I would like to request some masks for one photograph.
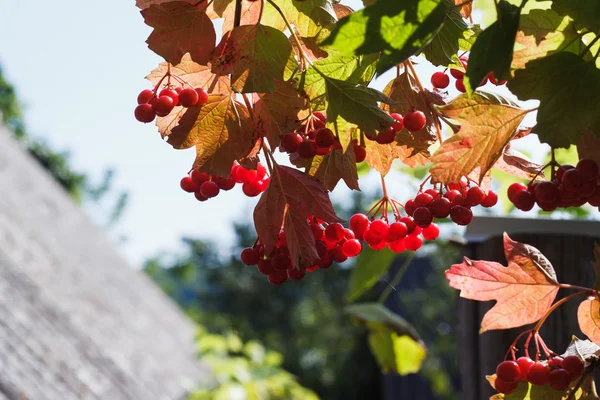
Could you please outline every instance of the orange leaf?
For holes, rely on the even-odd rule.
[[[192,61],[191,56],[188,54],[184,55],[180,64],[171,67],[171,73],[176,76],[182,79],[194,88],[204,88],[208,93],[225,94],[230,94],[230,87],[229,78],[225,76],[217,76],[210,71],[210,67],[204,66]],[[163,138],[171,134],[171,130],[176,126],[187,109],[182,107],[178,106],[166,117],[158,118],[156,124]],[[163,62],[146,77],[155,86],[166,73],[168,69],[168,63]],[[166,78],[163,82],[165,84],[168,82]]]
[[[515,104],[497,95],[480,91],[476,91],[471,98],[464,94],[456,98],[449,104],[439,108],[445,117],[459,122],[461,127],[459,132],[445,141],[430,159],[434,164],[430,170],[433,183],[441,182],[446,184],[458,182],[461,178],[470,174],[475,168],[480,167],[480,181],[502,154],[504,148],[514,136],[527,111],[521,109]]]
[[[490,330],[514,328],[535,322],[541,318],[551,306],[559,289],[555,272],[549,261],[534,247],[513,241],[504,233],[504,246],[508,267],[495,262],[485,261],[474,261],[465,257],[463,263],[454,265],[445,273],[451,287],[461,290],[461,297],[479,301],[497,300],[496,304],[486,313],[482,321],[480,333]]]
[[[358,177],[357,166],[353,146],[348,146],[346,153],[341,150],[334,149],[325,156],[315,156],[312,161],[309,172],[309,174],[316,177],[319,181],[323,183],[328,190],[333,191],[339,181],[343,179],[347,186],[353,190],[360,190],[358,183]]]
[[[228,96],[222,95],[210,95],[208,102],[201,107],[188,108],[168,138],[168,142],[176,149],[183,149],[195,146],[197,155],[193,167],[214,175],[227,177],[235,160],[240,160],[246,157],[253,149],[255,141],[250,122],[249,113],[245,106],[235,101],[232,95]]]
[[[193,61],[203,64],[207,63],[215,46],[216,38],[215,30],[212,22],[205,12],[206,4],[195,6],[185,2],[176,1],[157,5],[153,5],[141,11],[146,24],[154,28],[147,41],[149,48],[173,65],[180,62],[184,54],[189,52]]]
[[[595,298],[588,298],[579,305],[578,312],[578,320],[581,331],[591,340],[596,344],[600,344],[600,302]]]
[[[343,221],[336,216],[326,188],[316,179],[302,172],[290,167],[276,165],[273,170],[268,188],[262,195],[254,211],[254,222],[258,236],[265,245],[266,254],[270,254],[274,250],[280,230],[284,229],[293,264],[297,267],[305,268],[312,265],[314,261],[318,257],[314,242],[314,238],[307,222],[307,217],[316,217],[330,223]]]
[[[398,159],[408,166],[412,167],[425,164],[429,161],[427,157],[421,153],[413,154],[413,152],[408,146],[400,146],[396,143],[382,145],[374,141],[366,140],[365,142],[366,156],[365,160],[369,166],[384,175],[388,174],[394,160]],[[401,132],[398,135],[405,133]]]
[[[473,2],[472,2],[465,4],[465,0],[454,0],[454,4],[457,5],[464,4],[458,8],[463,18],[467,18],[471,15],[473,6]]]

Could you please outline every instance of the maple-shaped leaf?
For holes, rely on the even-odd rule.
[[[216,38],[215,30],[212,22],[205,12],[206,4],[202,4],[195,6],[186,2],[176,1],[157,5],[153,5],[141,11],[146,24],[154,28],[147,40],[148,47],[171,64],[179,64],[184,54],[189,53],[193,61],[202,64],[207,63],[215,46]]]
[[[588,128],[583,134],[577,144],[577,148],[579,159],[586,158],[594,160],[600,166],[600,139],[596,136]]]
[[[342,147],[342,151],[345,152],[350,145],[352,139],[359,139],[359,133],[357,125],[353,123],[348,122],[342,117],[338,115],[337,119],[329,118],[326,125],[337,137]]]
[[[424,165],[429,162],[429,159],[421,153],[414,153],[414,150],[406,146],[402,146],[397,143],[385,144],[380,144],[375,141],[368,140],[365,142],[366,156],[365,160],[368,166],[376,170],[384,176],[390,171],[394,160],[399,160],[406,165],[410,167],[414,167],[420,165]]]
[[[353,146],[348,146],[345,152],[334,148],[331,152],[324,156],[316,156],[312,159],[309,174],[316,177],[319,181],[323,183],[328,190],[333,191],[339,181],[343,179],[349,189],[356,190],[360,190],[358,183],[358,177],[357,166]]]
[[[430,171],[434,182],[441,182],[446,184],[459,181],[461,177],[469,175],[476,167],[480,167],[480,180],[502,155],[504,147],[510,142],[527,112],[503,97],[478,90],[470,99],[466,93],[459,96],[449,104],[440,108],[441,113],[447,118],[457,121],[461,127],[459,132],[445,141],[430,159],[434,164]]]
[[[508,89],[522,100],[537,99],[540,103],[537,115],[537,123],[533,128],[533,132],[537,134],[542,142],[547,143],[551,146],[567,148],[572,144],[576,144],[586,130],[591,128],[594,134],[600,135],[600,110],[597,106],[600,102],[600,70],[592,63],[583,59],[577,55],[569,52],[559,52],[540,59],[529,61],[524,69],[516,70],[513,78],[508,84]]]
[[[583,301],[579,306],[577,315],[580,329],[590,340],[597,344],[600,344],[600,301],[595,297],[590,297]]]
[[[579,54],[584,45],[580,38],[572,19],[567,16],[562,16],[549,9],[545,10],[535,9],[521,15],[519,26],[515,41],[515,45],[511,69],[524,69],[527,62],[561,51],[569,51]]]
[[[281,31],[285,31],[286,27],[284,20],[278,15],[274,18],[266,22],[264,18],[260,20],[261,7],[263,6],[261,1],[242,1],[241,4],[240,21],[239,25],[255,25],[259,23],[269,26]],[[229,3],[222,8],[224,4],[214,4],[213,8],[216,14],[223,19],[222,32],[227,32],[235,28],[235,16],[236,0],[229,0]],[[264,7],[270,7],[269,3],[265,3]]]
[[[293,265],[298,268],[305,268],[313,265],[314,260],[318,258],[311,229],[307,222],[307,217],[316,217],[329,223],[342,222],[336,215],[326,189],[323,184],[316,179],[296,169],[284,166],[276,165],[273,169],[269,185],[267,189],[262,195],[254,211],[254,222],[258,236],[265,245],[266,254],[270,254],[275,248],[279,233],[282,227],[286,233],[287,244],[291,254]]]
[[[501,156],[493,166],[494,169],[497,169],[519,178],[530,180],[535,176],[541,179],[545,179],[545,175],[541,171],[543,166],[530,160],[523,154],[506,146]],[[478,179],[478,175],[477,177],[474,179]]]
[[[182,79],[192,87],[197,88],[204,88],[208,93],[221,94],[230,94],[230,85],[229,78],[225,76],[218,76],[212,73],[209,67],[201,65],[191,60],[191,56],[187,54],[183,56],[181,63],[170,68],[171,73]],[[170,114],[165,117],[157,118],[156,125],[163,138],[171,134],[172,129],[176,126],[187,109],[178,105]],[[155,86],[168,71],[168,63],[163,62],[146,77]],[[170,79],[164,79],[163,84],[167,85]]]
[[[458,6],[458,10],[459,10],[462,17],[466,19],[467,18],[471,15],[473,6],[473,2],[467,2],[464,0],[454,0],[454,4]]]
[[[282,80],[284,70],[292,52],[291,43],[283,32],[271,27],[258,24],[251,26],[240,26],[225,34],[222,40],[215,50],[211,59],[212,71],[217,74],[222,75],[231,74],[232,90],[244,93],[248,92],[269,93],[275,91],[275,80]]]
[[[193,167],[210,174],[227,177],[230,173],[234,160],[240,160],[248,156],[254,147],[256,139],[253,134],[252,126],[248,111],[245,106],[235,101],[233,95],[210,95],[207,103],[200,107],[188,108],[172,131],[168,138],[168,142],[176,149],[183,149],[196,146],[196,158]]]
[[[331,0],[306,0],[302,1],[292,0],[277,0],[277,4],[287,19],[296,29],[301,37],[309,38],[317,36],[323,28],[328,26],[336,22],[336,14]],[[275,26],[281,23],[282,19],[279,13],[268,1],[265,5],[264,12],[261,23],[272,26]]]
[[[485,301],[496,300],[497,302],[485,315],[482,321],[480,333],[490,330],[501,329],[508,329],[522,326],[539,320],[551,306],[559,289],[555,271],[549,261],[534,247],[513,241],[504,233],[504,245],[505,253],[508,263],[507,267],[495,262],[471,260],[465,257],[463,263],[454,265],[445,273],[451,287],[461,290],[461,297],[479,301]]]

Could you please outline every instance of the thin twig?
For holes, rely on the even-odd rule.
[[[391,293],[399,283],[408,269],[415,255],[415,252],[411,252],[411,254],[406,258],[394,277],[393,277],[392,281],[388,283],[388,285],[379,298],[378,302],[382,304],[384,303]]]

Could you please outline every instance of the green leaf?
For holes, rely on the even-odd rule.
[[[370,331],[369,338],[369,345],[380,367],[384,373],[396,373],[402,375],[418,372],[428,351],[413,326],[399,316],[386,309],[381,303],[363,303],[349,306],[345,309],[354,319],[366,325]]]
[[[301,37],[315,37],[324,27],[336,23],[336,18],[332,0],[306,0],[302,1],[292,0],[277,0],[276,2],[288,20],[296,29]],[[266,25],[277,26],[281,18],[280,13],[267,2],[265,5],[264,13],[261,22]]]
[[[580,29],[585,27],[592,31],[597,32],[600,28],[600,3],[596,0],[554,0],[551,8],[561,15],[568,15],[574,19],[576,26]]]
[[[403,61],[423,48],[439,29],[446,14],[447,4],[444,0],[378,0],[377,2],[338,21],[330,36],[322,44],[326,46],[330,46],[341,53],[348,55],[357,54],[384,53],[377,70],[381,72]]]
[[[328,118],[335,119],[340,115],[347,121],[355,124],[366,133],[373,134],[377,131],[384,130],[390,126],[394,120],[378,106],[378,102],[383,102],[389,104],[394,102],[391,99],[375,89],[327,77],[325,78],[327,99],[328,103],[327,114]]]
[[[479,35],[471,50],[466,73],[464,80],[465,86],[469,94],[472,94],[487,75],[489,73],[493,71],[496,79],[503,80],[509,78],[515,40],[516,35],[519,25],[519,8],[503,0],[498,3],[499,16],[497,21],[492,24]]]
[[[555,147],[562,147],[567,148],[572,144],[576,144],[586,129],[590,127],[597,136],[600,132],[600,81],[600,71],[590,62],[585,61],[573,53],[560,52],[543,58],[531,61],[527,64],[525,69],[517,70],[514,77],[508,84],[509,89],[522,100],[539,99],[540,104],[537,116],[537,123],[533,128],[533,132],[538,134],[541,141]]]
[[[521,15],[519,29],[516,36],[514,52],[511,69],[520,69],[525,68],[526,63],[532,60],[560,51],[569,51],[578,54],[583,48],[583,44],[579,36],[571,18],[567,16],[561,16],[551,10],[532,10],[528,13]]]
[[[364,247],[356,263],[350,279],[349,287],[347,297],[348,302],[354,301],[364,294],[368,290],[374,286],[389,269],[396,254],[387,248],[379,251],[375,251],[369,247]]]
[[[462,17],[459,11],[455,7],[451,7],[446,14],[441,28],[423,50],[423,54],[430,62],[436,66],[448,66],[460,62],[457,53],[461,50],[468,50],[468,48],[460,48],[469,44],[468,39],[476,33],[468,27],[469,26]],[[460,47],[461,42],[464,45]]]
[[[268,93],[275,91],[275,80],[283,80],[284,70],[289,61],[292,47],[290,42],[283,32],[271,27],[262,25],[245,25],[237,27],[225,34],[221,42],[216,48],[211,59],[212,72],[221,75],[231,74],[232,89],[237,92],[247,93],[251,92]]]

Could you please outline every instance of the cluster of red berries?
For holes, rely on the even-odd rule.
[[[273,253],[266,257],[264,247],[259,238],[253,247],[246,248],[241,252],[240,259],[246,265],[251,266],[256,265],[259,272],[267,276],[270,283],[277,286],[283,284],[288,278],[292,280],[300,280],[309,272],[313,272],[319,269],[328,269],[334,261],[342,264],[349,258],[356,257],[362,250],[362,243],[355,238],[355,234],[351,229],[345,228],[340,223],[327,224],[316,218],[309,218],[307,222],[310,226],[319,258],[313,261],[313,265],[305,269],[292,265],[290,254],[287,244],[285,232],[281,231]]]
[[[396,113],[390,113],[390,115],[395,121],[391,126],[384,131],[382,131],[375,135],[366,134],[365,136],[370,140],[375,141],[380,144],[388,144],[393,143],[396,139],[396,134],[405,129],[411,132],[417,132],[425,128],[427,122],[425,114],[421,111],[417,110],[413,108],[403,115]]]
[[[175,106],[190,107],[203,106],[208,100],[208,94],[203,88],[177,87],[168,86],[160,91],[156,87],[154,90],[146,89],[139,93],[137,100],[138,104],[134,112],[135,118],[139,121],[145,123],[150,123],[157,117],[165,117],[173,110]]]
[[[494,191],[490,190],[486,193],[482,188],[476,185],[468,187],[466,183],[462,181],[457,184],[449,184],[444,192],[433,189],[428,189],[418,194],[414,199],[408,200],[405,204],[405,210],[407,214],[413,218],[417,226],[425,229],[432,224],[435,218],[441,219],[449,217],[456,225],[466,226],[472,221],[473,215],[471,208],[480,205],[487,208],[492,207],[497,204],[498,196]]]
[[[508,189],[508,198],[519,210],[530,211],[536,203],[543,211],[552,211],[558,208],[565,208],[570,206],[579,207],[587,203],[595,207],[600,207],[600,177],[598,164],[592,159],[581,159],[575,167],[567,164],[561,165],[552,173],[552,179],[548,181],[538,181],[534,180],[527,185],[516,183],[511,184]]]
[[[544,385],[549,384],[551,388],[561,391],[567,390],[570,386],[572,381],[581,375],[585,368],[584,361],[575,355],[566,357],[556,356],[549,358],[545,361],[534,361],[530,358],[525,356],[514,360],[507,360],[502,362],[497,366],[496,373],[495,389],[500,393],[507,394],[512,393],[516,388],[519,381],[529,382],[534,385]]]
[[[232,189],[236,183],[242,184],[242,190],[245,195],[249,197],[253,197],[257,196],[266,190],[270,179],[264,164],[258,163],[257,170],[247,169],[235,162],[233,166],[229,177],[225,178],[208,174],[194,169],[189,175],[182,178],[180,185],[183,190],[190,193],[194,193],[195,198],[202,202],[218,195],[221,190],[227,191]]]
[[[431,75],[431,83],[434,88],[439,89],[444,89],[448,87],[450,83],[450,78],[445,72],[438,71]],[[450,75],[455,78],[455,87],[460,93],[465,93],[466,89],[464,83],[464,77],[465,73],[459,69],[450,68]],[[488,81],[497,86],[504,85],[507,81],[497,81],[492,71],[482,81],[479,86],[484,86]],[[465,57],[461,57],[460,60],[466,71],[468,59]]]

